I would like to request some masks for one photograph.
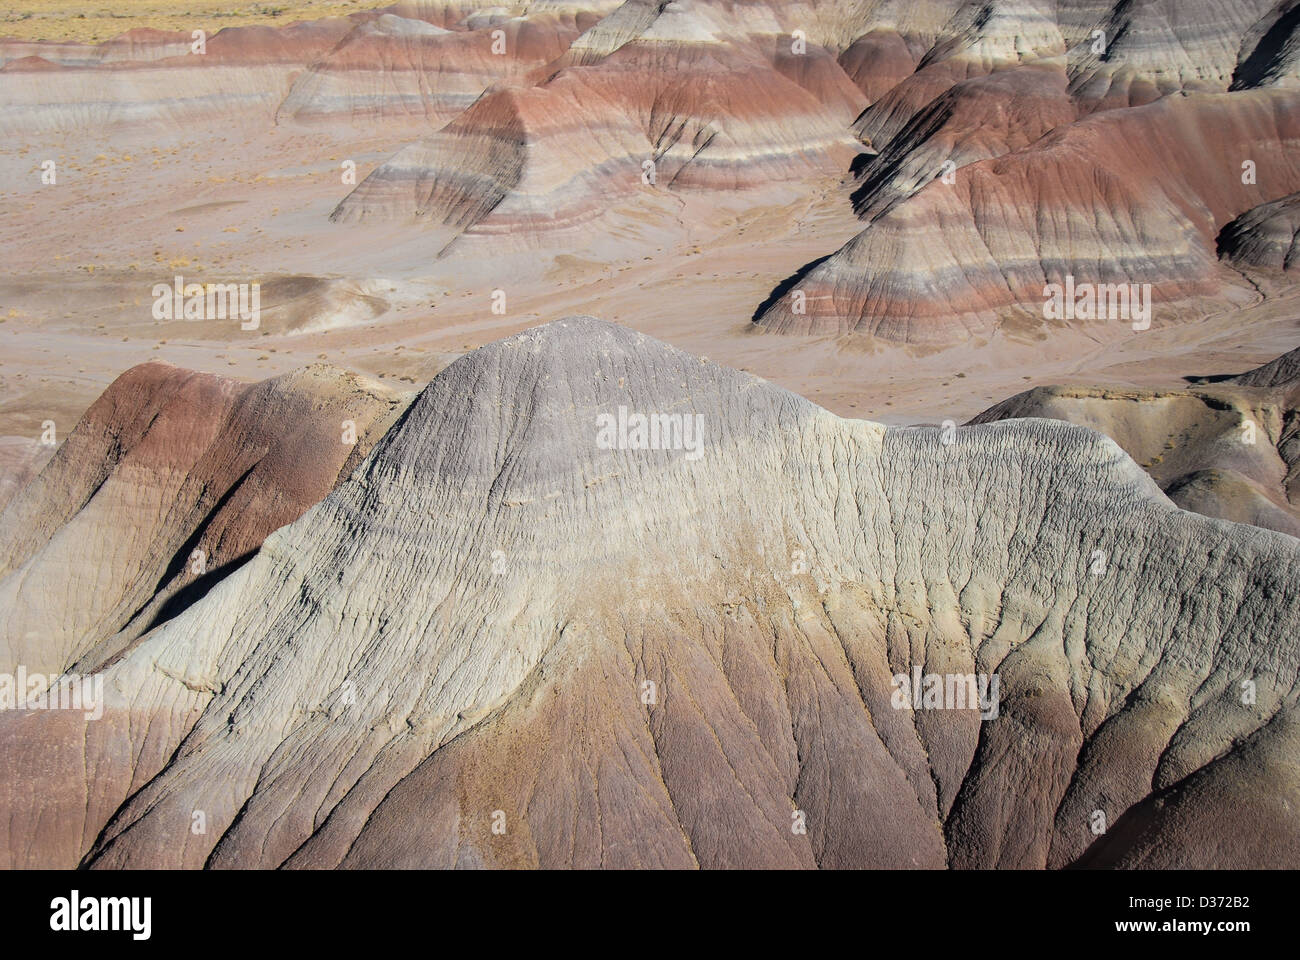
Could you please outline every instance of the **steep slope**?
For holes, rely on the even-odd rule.
[[[1233,378],[1232,381],[1240,385],[1265,388],[1288,387],[1300,380],[1300,348],[1297,348],[1259,367]]]
[[[870,106],[856,121],[854,128],[864,141],[884,147],[909,126],[919,114],[954,87],[965,82],[1031,64],[1063,70],[1067,43],[1049,5],[1027,0],[1012,0],[1008,2],[952,4],[952,15],[917,64],[915,72],[901,80]]]
[[[1285,197],[1255,207],[1228,223],[1218,235],[1218,249],[1220,257],[1239,267],[1272,268],[1286,271],[1300,263],[1300,193],[1293,193]]]
[[[84,671],[108,662],[156,623],[171,617],[248,559],[271,531],[297,518],[336,484],[382,434],[403,407],[403,395],[321,364],[254,385],[150,362],[127,371],[90,408],[49,463],[0,514],[0,669],[52,673],[76,667]]]
[[[1239,77],[1238,62],[1244,51],[1256,46],[1260,25],[1270,19],[1277,0],[1234,0],[1224,3],[1188,4],[1182,0],[1150,0],[1146,2],[1060,3],[1062,15],[1084,26],[1084,34],[1071,49],[1072,94],[1084,109],[1107,109],[1140,105],[1175,92],[1206,92],[1226,90]],[[1094,50],[1094,39],[1101,39],[1100,52]]]
[[[938,177],[954,175],[958,167],[1023,148],[1055,128],[1072,123],[1078,115],[1066,92],[1066,75],[1063,64],[1050,62],[1009,69],[955,84],[917,113],[858,174],[859,187],[854,195],[854,208],[861,218],[870,221]]]
[[[527,241],[549,230],[582,224],[647,187],[733,190],[789,181],[839,177],[861,149],[845,127],[863,98],[828,51],[815,47],[801,56],[786,55],[768,36],[761,42],[748,40],[743,26],[708,4],[628,9],[612,24],[599,23],[553,65],[549,79],[533,88],[511,87],[489,91],[435,135],[403,149],[378,168],[333,210],[334,221],[413,220]]]
[[[1146,469],[1173,501],[1183,508],[1209,516],[1252,524],[1300,537],[1300,350],[1295,350],[1253,371],[1221,383],[1203,384],[1176,391],[1110,389],[1099,387],[1040,387],[1010,398],[973,418],[972,424],[1016,418],[1037,417],[1065,420],[1095,429],[1109,436]]]
[[[107,707],[100,722],[65,713],[0,718],[4,862],[140,866],[1066,866],[1094,847],[1097,810],[1112,825],[1156,795],[1200,790],[1201,811],[1107,849],[1147,865],[1294,865],[1300,861],[1292,732],[1300,653],[1300,543],[1289,537],[1178,512],[1112,440],[1071,425],[1035,419],[942,432],[846,421],[753,377],[700,361],[625,329],[574,317],[489,345],[452,364],[431,383],[346,483],[264,543],[256,557],[105,670]],[[891,675],[995,673],[1001,688],[990,712],[897,703]],[[683,416],[681,447],[615,443],[632,414]],[[1259,691],[1247,705],[1238,692],[1244,679]]]
[[[951,183],[935,181],[875,218],[863,232],[818,265],[784,283],[754,318],[763,329],[790,334],[866,334],[897,342],[946,344],[988,333],[1006,319],[1041,327],[1047,284],[1151,284],[1152,324],[1196,317],[1195,298],[1254,298],[1252,290],[1232,291],[1242,278],[1217,264],[1217,235],[1224,224],[1257,204],[1300,187],[1300,93],[1269,89],[1217,95],[1175,95],[1136,109],[1106,112],[1052,131],[1020,151],[961,167]]]
[[[1293,0],[1280,0],[1269,12],[1252,26],[1243,38],[1231,89],[1280,84],[1294,85],[1300,77],[1300,4]]]
[[[305,120],[343,116],[362,121],[391,121],[394,116],[417,116],[439,126],[463,110],[494,83],[520,82],[563,52],[579,32],[575,24],[550,18],[510,19],[500,24],[487,23],[475,30],[451,29],[421,20],[387,14],[357,25],[337,46],[297,78],[277,113],[279,119]]]

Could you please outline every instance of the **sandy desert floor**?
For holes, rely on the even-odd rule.
[[[97,676],[108,692],[100,717],[0,711],[0,866],[129,867],[1293,867],[1299,862],[1300,410],[1300,22],[1286,12],[1150,4],[657,0],[525,3],[412,0],[383,11],[337,0],[219,9],[142,0],[111,9],[56,2],[8,12],[0,66],[0,670]],[[1151,321],[1048,318],[1045,289],[1077,279],[1091,292],[1146,289]],[[173,282],[254,286],[258,318],[160,316]],[[983,679],[990,704],[922,699],[922,676]],[[654,437],[609,439],[629,410],[650,412]],[[1094,24],[1118,34],[1095,51]]]
[[[257,380],[321,359],[378,377],[420,385],[465,351],[541,322],[580,312],[623,323],[695,353],[757,374],[841,414],[895,424],[965,420],[999,400],[1041,382],[1176,387],[1188,376],[1239,373],[1294,347],[1300,335],[1293,290],[1280,286],[1266,302],[1185,323],[1158,316],[1151,330],[1135,334],[1122,322],[1086,330],[1035,330],[1018,337],[1012,324],[991,338],[934,351],[858,337],[791,338],[758,333],[749,318],[781,279],[848,240],[860,229],[843,182],[786,186],[704,199],[653,194],[609,215],[599,236],[622,235],[621,243],[592,249],[588,231],[555,234],[545,247],[489,257],[465,241],[440,258],[440,238],[426,229],[332,223],[327,214],[349,192],[338,171],[344,158],[356,161],[358,180],[396,149],[426,132],[412,125],[379,135],[346,124],[270,129],[257,122],[173,134],[162,143],[155,132],[107,137],[64,136],[38,146],[0,144],[0,202],[17,214],[0,220],[0,343],[0,434],[35,437],[52,418],[63,432],[120,372],[149,359]],[[289,306],[253,332],[217,321],[159,323],[151,317],[151,286],[174,273],[220,279],[250,275],[338,282],[370,306],[360,312]],[[40,185],[40,163],[55,158],[62,173],[57,187]],[[491,312],[494,289],[507,292],[506,315]]]
[[[107,40],[131,29],[187,30],[204,29],[213,32],[227,26],[255,24],[282,24],[297,20],[341,15],[381,5],[360,0],[300,0],[232,5],[228,3],[187,3],[176,0],[116,0],[111,4],[84,3],[79,0],[27,0],[8,6],[0,18],[0,35],[26,40],[94,42]]]

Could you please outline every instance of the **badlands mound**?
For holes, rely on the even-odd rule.
[[[902,201],[892,180],[866,182],[858,200],[876,213],[869,226],[834,254],[787,281],[754,318],[763,329],[792,334],[866,334],[897,342],[943,344],[986,335],[1017,311],[1036,326],[1045,324],[1044,288],[1051,284],[1149,284],[1154,324],[1176,321],[1168,305],[1213,296],[1218,306],[1242,277],[1218,264],[1218,232],[1241,213],[1300,187],[1300,95],[1291,90],[1257,90],[1230,94],[1173,95],[1138,108],[1101,112],[1074,124],[1058,127],[1021,149],[954,169],[950,183],[940,177],[942,159],[929,152],[930,177],[921,189]],[[883,154],[898,169],[911,151],[890,146]]]
[[[721,330],[749,315],[758,330],[802,336],[855,336],[933,347],[988,340],[1001,330],[1025,340],[1051,335],[1053,322],[1041,309],[1047,284],[1150,284],[1156,324],[1180,323],[1257,302],[1263,294],[1241,271],[1289,263],[1300,150],[1297,17],[1294,3],[1073,0],[815,0],[625,0],[568,0],[506,4],[420,0],[286,27],[239,26],[213,32],[198,54],[184,33],[138,30],[101,45],[0,40],[6,99],[0,130],[16,141],[202,130],[263,147],[300,137],[314,144],[282,177],[303,180],[293,237],[317,229],[335,250],[404,249],[394,262],[446,258],[472,275],[485,259],[523,254],[534,267],[548,256],[640,264],[678,243],[709,258],[742,236],[764,254],[799,250],[728,304]],[[824,215],[829,233],[810,240],[805,229]],[[211,183],[229,182],[236,171],[214,172]],[[362,269],[346,257],[335,273]]]
[[[1173,501],[1182,507],[1205,515],[1266,527],[1300,537],[1300,349],[1296,349],[1259,368],[1222,382],[1198,384],[1178,391],[1115,389],[1096,387],[1039,387],[1011,398],[974,417],[972,424],[1017,418],[1035,417],[1065,420],[1095,429],[1109,436],[1146,469]]]
[[[783,53],[772,22],[746,20],[747,11],[718,4],[629,2],[587,30],[539,76],[537,85],[493,88],[433,136],[402,150],[372,173],[332,213],[334,221],[412,220],[524,240],[601,215],[612,203],[653,187],[734,189],[841,175],[861,149],[847,127],[867,101],[828,51],[814,43],[805,54],[790,56],[788,34]]]
[[[251,559],[103,667],[107,704],[98,722],[65,712],[0,716],[2,859],[7,866],[176,867],[728,866],[835,867],[1297,866],[1300,862],[1297,696],[1300,661],[1300,540],[1180,511],[1112,440],[1083,427],[1037,418],[942,430],[846,421],[760,379],[695,358],[627,329],[579,316],[533,329],[465,355],[430,383],[346,480],[294,522],[267,536]],[[983,676],[993,697],[981,710],[901,693],[931,676]]]
[[[1241,266],[1290,270],[1300,262],[1300,193],[1294,193],[1280,199],[1254,207],[1225,226],[1219,235],[1218,246],[1220,256],[1232,263]]]
[[[1300,347],[1258,367],[1231,379],[1235,383],[1243,386],[1267,388],[1293,387],[1300,382]]]
[[[1049,283],[1152,284],[1158,323],[1181,321],[1260,296],[1238,273],[1217,263],[1216,236],[1231,220],[1300,188],[1297,166],[1296,19],[1292,4],[1235,3],[1195,7],[1164,0],[1140,4],[1052,4],[1005,2],[957,7],[934,33],[909,34],[892,46],[878,33],[870,48],[894,73],[852,126],[869,153],[853,162],[854,208],[865,226],[858,236],[786,278],[753,313],[762,330],[792,335],[864,335],[896,343],[942,346],[990,337],[1000,327],[1019,333],[1044,327],[1043,288]],[[857,69],[863,58],[844,51],[845,69]]]
[[[19,664],[34,672],[90,671],[112,660],[149,629],[178,612],[251,557],[268,533],[295,519],[332,489],[398,416],[406,398],[377,384],[322,364],[253,385],[154,362],[132,368],[117,379],[83,417],[47,466],[0,512],[0,670],[11,671]]]

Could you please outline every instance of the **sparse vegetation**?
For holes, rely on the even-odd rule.
[[[382,7],[388,4],[363,0],[292,0],[284,4],[187,4],[174,0],[118,0],[111,9],[77,0],[28,0],[24,9],[6,11],[1,19],[0,33],[26,40],[103,42],[132,29],[141,28],[188,32],[210,25],[212,32],[231,26],[342,16],[365,9]]]

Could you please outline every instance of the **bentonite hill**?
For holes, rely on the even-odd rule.
[[[125,11],[121,33],[52,4],[0,31],[0,791],[0,868],[1296,868],[1300,863],[1300,5],[1292,0],[671,0],[349,4],[300,0],[290,18]]]

